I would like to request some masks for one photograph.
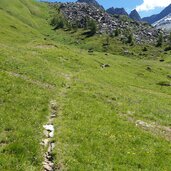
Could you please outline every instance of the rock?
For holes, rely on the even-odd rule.
[[[56,116],[55,112],[54,114],[53,112],[50,117],[53,118],[57,117]]]
[[[110,65],[108,64],[102,64],[101,67],[104,68],[110,67]]]
[[[46,130],[43,131],[43,132],[46,137],[50,136],[49,135],[49,132]]]
[[[159,81],[161,82],[157,83],[157,85],[164,86],[168,87],[171,86],[171,83],[167,81]]]
[[[49,133],[49,137],[52,138],[54,137],[54,131],[53,131]]]
[[[167,77],[171,79],[171,75],[167,75]]]
[[[44,166],[45,171],[53,171],[53,169],[49,164],[45,163],[44,162],[43,168]]]
[[[166,61],[163,59],[158,60],[161,62],[162,62]]]
[[[140,120],[139,120],[137,121],[136,122],[136,126],[141,126],[145,128],[147,128],[154,127],[152,125]]]
[[[94,52],[92,48],[88,49],[88,51],[89,53],[93,53]]]
[[[46,154],[45,152],[45,157],[48,161],[52,161],[53,159],[52,155],[48,152]]]
[[[43,127],[48,131],[49,131],[53,132],[54,130],[54,126],[52,125],[44,125]]]
[[[46,130],[47,132],[48,130],[48,136],[47,135],[46,131],[45,133],[48,138],[49,136],[50,138],[54,137],[54,126],[50,124],[49,125],[45,125],[43,126]]]
[[[48,148],[48,153],[52,153],[53,149],[54,149],[55,145],[54,143],[50,143],[49,147]]]
[[[150,66],[147,66],[146,70],[151,72],[152,70]]]
[[[128,50],[124,50],[124,55],[128,55],[129,53],[129,51]]]
[[[47,147],[49,143],[49,139],[46,139],[42,140],[42,146],[43,144],[46,148]]]
[[[51,101],[50,106],[51,104],[51,109],[56,111],[57,110],[57,106],[56,101]]]

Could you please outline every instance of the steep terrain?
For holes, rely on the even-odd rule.
[[[79,0],[76,2],[82,3],[86,3],[90,5],[94,6],[103,10],[104,10],[103,6],[102,6],[95,0]]]
[[[171,12],[170,14],[163,18],[153,24],[153,26],[154,26],[159,29],[162,29],[167,31],[171,31]]]
[[[80,28],[85,28],[87,24],[87,18],[95,21],[96,22],[98,27],[99,33],[106,33],[112,34],[115,30],[119,29],[124,38],[124,34],[128,35],[131,33],[133,34],[136,42],[139,43],[145,43],[143,42],[150,43],[155,43],[159,36],[162,31],[160,30],[155,29],[155,28],[148,24],[135,21],[131,20],[128,18],[121,20],[123,19],[116,17],[118,16],[112,16],[110,15],[106,12],[97,8],[94,6],[89,5],[85,3],[64,3],[60,4],[56,3],[51,5],[58,9],[59,7],[59,11],[65,16],[67,22],[71,24],[75,23],[76,26]],[[136,18],[134,14],[130,16],[134,16],[134,19],[139,20],[137,16],[138,14],[137,12]]]
[[[112,7],[108,9],[107,8],[106,12],[112,15],[124,15],[128,16],[128,14],[125,10],[124,8],[116,8]]]
[[[141,18],[139,14],[135,8],[132,12],[131,10],[131,14],[130,12],[129,17],[133,19],[133,20],[140,21],[141,21]]]
[[[158,14],[150,16],[151,17],[146,17],[141,20],[146,21],[151,24],[152,24],[156,22],[165,17],[171,13],[171,4],[168,6]]]
[[[170,141],[171,105],[171,90],[170,86],[171,78],[171,65],[170,52],[159,54],[152,59],[148,59],[144,56],[139,58],[131,55],[128,57],[121,55],[113,55],[112,50],[106,51],[101,50],[101,42],[105,42],[106,37],[96,35],[87,38],[82,33],[88,30],[67,31],[64,29],[53,30],[49,24],[54,10],[48,7],[48,4],[40,3],[30,0],[0,0],[0,101],[0,171],[36,171],[43,170],[44,152],[49,149],[44,149],[41,142],[46,138],[43,131],[49,121],[49,116],[54,110],[57,111],[56,116],[53,121],[53,126],[55,133],[51,141],[56,144],[51,155],[54,162],[54,166],[48,170],[131,170],[158,171],[171,169],[171,145]],[[117,39],[110,38],[111,44],[111,48],[138,48],[135,46],[131,46],[118,43]],[[160,48],[155,48],[147,45],[147,51],[143,50],[145,54],[150,55],[149,49],[153,49],[154,53],[163,50]],[[84,39],[84,44],[75,41],[76,38]],[[137,50],[142,52],[144,45]],[[93,51],[88,51],[93,45]]]

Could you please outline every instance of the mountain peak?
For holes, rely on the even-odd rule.
[[[128,17],[128,14],[125,10],[124,8],[116,8],[112,7],[108,9],[107,8],[106,12],[112,15],[116,15],[114,14],[119,15],[127,15]]]
[[[129,15],[129,17],[133,19],[133,20],[140,21],[141,21],[141,18],[139,14],[135,8],[134,11],[133,9]]]
[[[77,0],[77,2],[82,3],[86,3],[90,5],[92,5],[96,7],[104,10],[103,6],[102,6],[95,0]]]

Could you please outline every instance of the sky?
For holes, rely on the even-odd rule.
[[[96,0],[107,9],[107,8],[112,7],[116,8],[117,7],[124,7],[127,12],[130,13],[131,10],[136,9],[138,9],[137,10],[141,16],[142,17],[148,16],[159,13],[160,12],[167,6],[170,4],[171,4],[171,0]],[[55,1],[62,2],[72,2],[75,0],[47,0],[45,1],[49,1],[53,2]]]

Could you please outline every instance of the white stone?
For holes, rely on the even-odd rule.
[[[54,126],[52,125],[45,125],[43,126],[46,130],[51,131],[53,132],[54,130]]]
[[[46,164],[44,164],[44,169],[47,171],[53,171],[53,169],[50,165]]]
[[[51,138],[54,137],[54,131],[53,131],[49,133],[49,137]]]

